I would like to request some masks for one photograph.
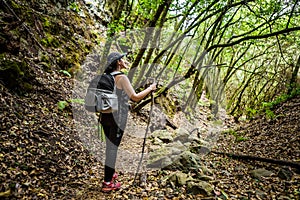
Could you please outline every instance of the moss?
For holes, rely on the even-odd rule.
[[[54,35],[59,35],[61,33],[62,27],[62,22],[59,20],[57,20],[52,24],[51,29],[51,33]]]
[[[51,24],[51,23],[48,18],[49,17],[44,17],[43,19],[42,17],[43,23],[44,28],[50,28]]]
[[[46,54],[42,53],[40,56],[40,60],[43,62],[47,62],[45,63],[50,62],[49,56]]]
[[[27,91],[29,91],[33,90],[33,86],[29,83],[25,82],[22,84],[23,88]]]
[[[78,63],[74,63],[76,64],[72,64],[74,65],[68,69],[68,72],[74,76],[75,75],[81,72],[81,65]]]
[[[51,43],[51,44],[54,48],[58,48],[60,45],[60,44],[59,40],[54,37],[54,38]]]
[[[32,26],[34,25],[35,21],[34,17],[32,16],[34,15],[32,11],[30,10],[26,10],[24,13],[25,16],[23,17],[28,20],[26,20],[27,25]]]
[[[42,66],[45,71],[50,72],[51,72],[51,64],[48,62],[40,62],[39,65]]]
[[[22,82],[24,77],[28,77],[30,76],[28,73],[28,67],[27,63],[23,61],[19,61],[7,58],[5,54],[1,54],[0,57],[0,78],[3,82],[8,88],[13,88],[21,85]]]
[[[79,61],[80,57],[79,53],[74,53],[76,52],[72,53],[72,55],[71,56],[74,61]]]
[[[12,7],[16,9],[21,9],[22,7],[22,5],[18,4],[13,1],[10,1]]]
[[[176,107],[174,104],[174,102],[167,96],[162,96],[156,100],[156,104],[157,102],[159,105],[163,107],[166,112],[166,116],[167,115],[171,117],[173,117],[175,113]]]
[[[67,54],[69,55],[62,56],[62,57],[58,59],[58,63],[60,67],[61,65],[61,69],[65,69],[66,70],[72,67],[75,62],[76,62],[74,58],[73,58],[71,54]]]
[[[46,38],[41,39],[41,41],[40,41],[43,46],[48,47],[52,47],[56,48],[60,46],[59,40],[57,39],[56,38],[56,37],[48,33],[47,33],[45,37]]]

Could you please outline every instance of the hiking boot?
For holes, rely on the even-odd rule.
[[[115,183],[111,181],[110,183],[103,182],[102,191],[105,192],[109,192],[113,190],[117,190],[120,189],[121,185],[120,183]]]

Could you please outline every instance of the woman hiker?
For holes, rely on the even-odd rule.
[[[115,76],[116,92],[118,97],[119,107],[118,112],[108,113],[102,113],[101,122],[106,138],[106,155],[104,173],[104,180],[102,188],[102,192],[107,192],[119,189],[122,185],[118,182],[116,182],[117,177],[117,173],[115,171],[115,166],[118,148],[120,144],[126,125],[129,108],[128,100],[139,101],[156,89],[156,83],[151,84],[148,88],[138,93],[135,92],[128,78],[125,74],[121,73]],[[122,58],[127,54],[121,54],[117,52],[113,52],[108,55],[105,73],[119,72],[123,69],[128,68],[127,64]]]

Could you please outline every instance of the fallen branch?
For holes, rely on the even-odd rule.
[[[289,166],[297,169],[300,170],[300,163],[298,162],[288,161],[284,160],[274,159],[260,157],[248,155],[237,154],[221,152],[213,151],[210,152],[212,153],[222,155],[224,155],[235,159],[248,160],[254,160],[264,162],[281,165]]]

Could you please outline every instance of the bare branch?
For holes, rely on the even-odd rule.
[[[278,35],[284,34],[295,31],[299,31],[300,29],[300,27],[292,27],[294,28],[290,28],[282,30],[275,32],[262,35],[257,35],[247,36],[245,37],[230,43],[222,44],[218,44],[210,46],[207,50],[207,52],[211,51],[213,49],[221,47],[228,47],[241,43],[241,42],[253,39],[262,39],[267,38]]]

